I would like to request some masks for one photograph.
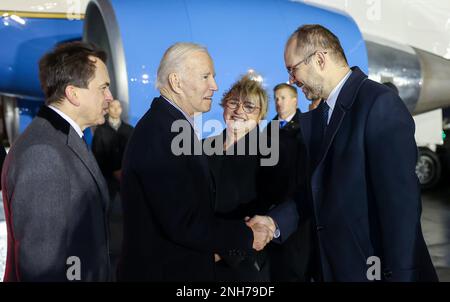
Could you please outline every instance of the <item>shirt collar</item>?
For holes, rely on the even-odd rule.
[[[67,115],[55,107],[50,105],[48,107],[50,108],[58,114],[71,125],[74,130],[76,131],[80,138],[84,137],[83,136],[83,133],[79,125],[72,119]]]
[[[296,113],[295,111],[294,113],[289,116],[285,119],[284,118],[284,122],[285,121],[288,123],[291,121]],[[280,116],[279,118],[280,122],[282,120]]]
[[[352,72],[351,69],[331,92],[327,100],[326,101],[327,105],[330,107],[330,111],[331,113],[334,109],[337,99],[342,88],[347,80],[350,76]]]
[[[181,112],[191,125],[194,130],[194,131],[197,135],[198,136],[197,130],[195,126],[194,119],[194,118],[185,113],[179,106],[164,96],[162,95],[160,96],[164,99],[175,108]]]

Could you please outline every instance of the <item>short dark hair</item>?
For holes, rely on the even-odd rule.
[[[326,50],[330,50],[330,55],[339,60],[344,61],[348,66],[348,62],[343,49],[338,38],[329,30],[321,25],[317,24],[311,24],[307,25],[304,25],[300,27],[292,34],[288,40],[288,43],[294,39],[296,39],[297,43],[296,48],[303,51],[307,54],[311,53],[319,49]]]
[[[39,75],[41,86],[45,96],[47,105],[61,102],[65,95],[65,90],[68,85],[71,85],[82,88],[87,88],[92,78],[94,77],[96,68],[95,63],[90,57],[98,58],[106,64],[107,57],[105,52],[97,48],[94,44],[77,41],[59,44],[51,51],[45,54],[39,61]]]
[[[296,87],[293,86],[285,83],[281,83],[277,85],[276,85],[273,90],[275,94],[275,92],[281,89],[288,89],[291,93],[293,96],[297,97],[298,95],[298,93]]]

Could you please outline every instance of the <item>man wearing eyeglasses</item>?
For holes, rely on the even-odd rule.
[[[343,50],[337,37],[327,29],[319,25],[304,25],[296,30],[287,41],[284,57],[291,82],[300,87],[308,100],[323,99],[318,108],[300,116],[300,127],[309,153],[309,198],[298,198],[299,218],[311,217],[315,223],[312,232],[314,247],[310,264],[310,272],[313,280],[334,281],[436,281],[437,277],[423,238],[420,221],[421,209],[420,188],[415,172],[417,149],[414,137],[414,122],[406,107],[399,97],[388,88],[371,80],[357,67],[350,68]],[[380,268],[372,267],[373,259],[379,259]]]

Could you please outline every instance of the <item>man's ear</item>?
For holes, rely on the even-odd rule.
[[[169,73],[168,81],[171,88],[175,93],[179,94],[182,92],[181,87],[181,83],[180,78],[177,73],[171,73],[170,75]]]
[[[65,89],[65,95],[69,102],[73,105],[77,107],[80,106],[79,96],[79,92],[78,88],[72,85],[68,85]]]
[[[324,53],[320,52],[317,52],[317,55],[316,60],[317,64],[320,68],[322,71],[325,67],[325,57]]]

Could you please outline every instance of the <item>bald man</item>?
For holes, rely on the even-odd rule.
[[[109,183],[114,184],[114,186],[110,188],[110,193],[117,193],[119,188],[114,188],[120,179],[121,164],[126,145],[133,131],[133,127],[125,122],[121,119],[122,107],[119,100],[115,100],[108,106],[108,114],[106,122],[102,125],[97,127],[94,134],[92,148],[93,152],[103,174]],[[117,189],[112,192],[111,189]]]

